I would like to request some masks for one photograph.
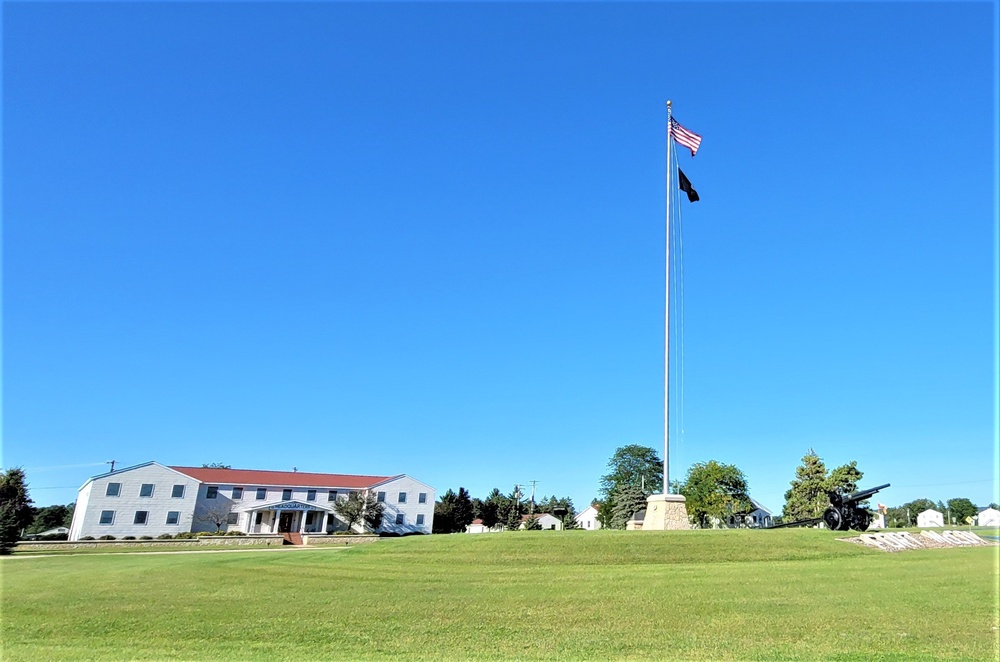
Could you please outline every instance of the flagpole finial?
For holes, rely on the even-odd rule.
[[[671,100],[667,100],[666,103],[666,104],[669,108],[672,104],[672,102]]]

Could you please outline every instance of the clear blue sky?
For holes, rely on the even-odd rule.
[[[259,4],[4,3],[3,11],[3,466],[25,466],[37,504],[67,503],[106,460],[191,465],[220,461],[240,468],[413,475],[439,490],[465,486],[476,496],[537,480],[537,491],[588,504],[615,448],[630,443],[662,448],[664,101],[671,98],[679,121],[705,138],[696,158],[681,152],[681,165],[703,199],[684,206],[684,429],[671,456],[675,476],[695,462],[713,459],[741,467],[756,498],[777,512],[800,458],[813,447],[830,467],[857,459],[867,485],[892,482],[883,502],[968,497],[980,506],[998,498],[994,450],[995,3]]]

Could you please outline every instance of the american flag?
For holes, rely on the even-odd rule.
[[[679,144],[690,149],[693,158],[694,157],[700,145],[702,139],[701,136],[690,131],[681,126],[676,120],[671,117],[669,123],[669,135]]]

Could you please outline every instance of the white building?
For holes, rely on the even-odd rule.
[[[598,519],[598,510],[595,506],[591,505],[575,516],[575,520],[579,528],[583,530],[597,530],[601,528],[600,522]]]
[[[477,518],[473,520],[473,522],[466,527],[466,533],[476,534],[479,533],[489,533],[494,531],[488,527],[484,524],[482,519]]]
[[[542,530],[562,530],[562,521],[548,513],[536,513],[533,515],[524,515],[521,517],[522,522],[519,528],[524,529],[527,522],[530,518],[537,518]]]
[[[745,521],[750,528],[766,528],[773,525],[773,515],[771,511],[759,502],[752,498],[749,499],[754,509],[747,514]]]
[[[944,527],[944,518],[942,513],[933,509],[929,509],[922,512],[917,515],[917,526],[923,528],[940,527]]]
[[[69,534],[70,541],[87,536],[155,536],[167,533],[237,530],[246,533],[292,534],[301,533],[322,534],[347,529],[334,510],[336,500],[346,498],[352,492],[368,491],[374,493],[385,509],[379,533],[431,533],[436,493],[433,488],[404,474],[393,476],[373,476],[164,466],[154,461],[92,477],[80,488]]]
[[[993,508],[986,508],[979,512],[976,517],[976,523],[978,526],[991,527],[995,527],[1000,526],[1000,511]]]

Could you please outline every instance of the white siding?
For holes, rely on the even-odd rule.
[[[575,518],[580,529],[587,530],[596,530],[601,528],[600,522],[597,518],[598,512],[594,506],[589,506],[585,510],[578,514]]]
[[[157,536],[164,533],[176,533],[191,530],[199,482],[157,463],[149,463],[93,478],[81,488],[74,516],[70,539],[75,540],[85,536],[99,537],[105,535],[112,535],[119,539],[125,536]],[[101,511],[114,511],[114,518],[112,524],[100,524]],[[153,484],[153,494],[149,497],[139,497],[141,484]],[[176,511],[180,514],[177,525],[166,525],[168,511]],[[137,510],[149,513],[145,524],[133,524]],[[121,485],[118,496],[106,496],[109,483],[117,483]],[[184,496],[180,498],[171,497],[173,485],[184,485]],[[77,517],[78,513],[81,517],[78,524]]]
[[[406,475],[402,475],[370,489],[376,494],[380,491],[386,492],[383,515],[383,523],[379,531],[403,534],[408,533],[431,533],[433,523],[435,496],[435,489]],[[406,503],[400,503],[398,497],[401,492],[406,494]],[[419,503],[419,493],[427,494],[425,503]],[[396,525],[396,518],[400,513],[403,517],[403,524]],[[424,519],[423,524],[417,525],[417,515],[423,515]]]

